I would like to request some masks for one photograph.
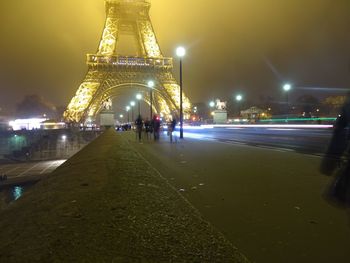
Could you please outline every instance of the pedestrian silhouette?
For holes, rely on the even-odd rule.
[[[138,137],[140,143],[141,141],[142,131],[143,125],[143,121],[141,116],[140,114],[136,120],[135,119],[136,130]]]
[[[350,208],[350,169],[349,156],[350,152],[349,131],[348,129],[350,125],[350,97],[348,96],[346,101],[342,108],[334,126],[333,134],[324,158],[323,158],[320,169],[321,173],[329,176],[334,175],[336,176],[328,188],[325,194],[325,198],[332,204],[342,208]]]
[[[152,126],[151,121],[147,118],[144,123],[146,136],[146,137],[148,141],[151,137],[152,131]]]
[[[173,136],[176,128],[176,119],[174,116],[168,126],[168,132],[170,137],[170,141],[172,144],[173,140]],[[176,136],[175,139],[176,141]]]
[[[155,115],[154,114],[152,121],[152,126],[154,137],[154,141],[159,140],[160,126],[161,125],[159,116]]]

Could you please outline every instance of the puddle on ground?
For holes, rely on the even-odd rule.
[[[11,186],[0,189],[0,207],[6,206],[7,205],[19,199],[23,194],[26,191],[34,185],[33,183],[31,184],[19,185]]]

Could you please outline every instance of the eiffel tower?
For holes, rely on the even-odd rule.
[[[88,54],[87,59],[88,71],[82,83],[64,113],[64,117],[66,121],[80,123],[85,122],[88,118],[95,119],[96,115],[101,111],[103,102],[107,101],[119,96],[121,93],[135,88],[143,94],[143,100],[149,105],[151,97],[147,84],[151,79],[155,84],[153,91],[153,110],[166,118],[173,114],[178,114],[179,110],[180,96],[179,86],[176,81],[172,73],[173,65],[173,60],[169,57],[164,57],[158,44],[149,15],[151,4],[146,0],[105,0],[106,12],[106,18],[105,25],[98,49],[96,54]],[[118,55],[118,43],[119,39],[122,34],[126,34],[134,36],[137,44],[137,56],[122,56]],[[191,105],[189,99],[183,95],[183,102],[184,116],[190,112]]]

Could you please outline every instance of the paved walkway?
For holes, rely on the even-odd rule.
[[[318,170],[320,161],[319,157],[300,154],[279,149],[265,149],[230,143],[187,138],[181,142],[170,144],[167,137],[156,143],[145,141],[141,144],[135,142],[134,137],[130,134],[130,142],[152,166],[156,168],[171,184],[199,210],[204,217],[224,233],[227,238],[233,243],[254,262],[279,263],[308,263],[313,262],[322,263],[335,262],[344,263],[350,261],[350,237],[349,218],[346,211],[337,209],[327,204],[321,196],[331,178],[319,174]]]
[[[173,262],[232,262],[243,263],[248,262],[228,240],[209,223],[203,219],[196,209],[185,199],[145,160],[137,153],[124,135],[110,130],[104,134],[66,162],[53,173],[41,181],[32,189],[0,213],[0,262]]]

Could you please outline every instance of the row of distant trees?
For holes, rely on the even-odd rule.
[[[290,115],[299,116],[309,117],[313,116],[332,117],[337,116],[342,106],[345,102],[347,96],[330,96],[324,99],[320,100],[315,97],[311,95],[303,95],[291,101],[287,104],[287,100],[276,100],[271,97],[261,97],[259,101],[254,101],[246,100],[238,102],[234,101],[227,101],[227,110],[229,116],[233,116],[238,115],[240,110],[245,110],[253,106],[257,107],[268,112],[272,115],[285,115],[287,111]],[[209,107],[206,103],[199,103],[195,104],[198,114],[204,118],[209,117],[211,109]]]
[[[271,113],[274,115],[285,114],[287,109],[289,113],[298,116],[307,116],[311,115],[316,116],[335,116],[339,113],[340,109],[345,102],[347,96],[330,96],[325,98],[321,100],[311,95],[306,94],[298,97],[294,100],[288,103],[285,101],[275,101],[272,99],[264,101],[257,105],[259,107],[263,109],[271,108]]]
[[[58,107],[46,100],[41,96],[37,95],[27,95],[17,104],[16,109],[16,117],[21,118],[44,117],[51,119],[60,120],[65,109],[64,105],[63,107]]]

